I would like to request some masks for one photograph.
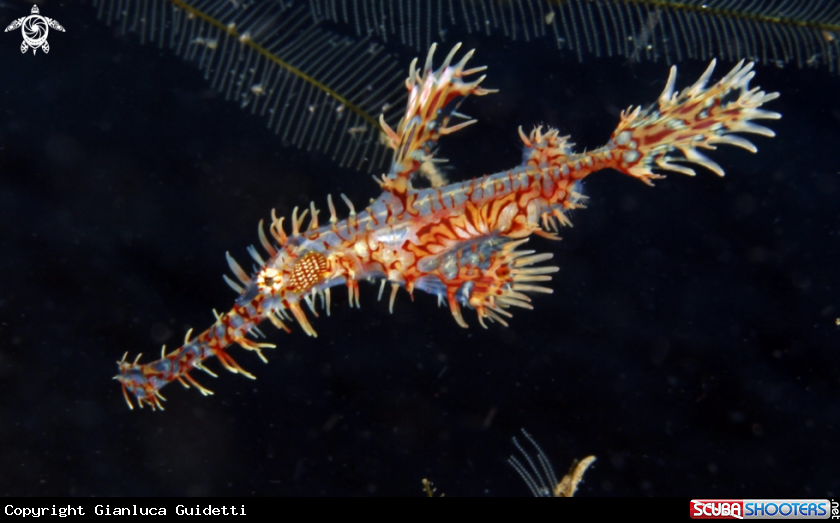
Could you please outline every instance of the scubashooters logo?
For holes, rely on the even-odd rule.
[[[830,507],[837,501],[825,499],[743,499],[739,500],[729,499],[695,499],[691,501],[690,519],[749,519],[753,518],[768,519],[828,519],[832,514]]]
[[[31,48],[34,56],[40,47],[44,53],[48,53],[50,49],[47,39],[50,27],[61,32],[65,32],[65,30],[56,20],[46,17],[40,15],[37,5],[33,5],[30,16],[20,18],[14,21],[6,27],[5,32],[8,32],[20,28],[23,36],[23,42],[21,45],[21,52],[25,54],[28,49]]]

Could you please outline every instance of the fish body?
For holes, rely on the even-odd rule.
[[[464,97],[495,92],[479,86],[485,78],[465,79],[485,68],[464,69],[473,51],[452,65],[457,45],[438,69],[433,68],[433,45],[421,70],[412,62],[406,84],[409,93],[406,111],[396,130],[379,120],[386,139],[395,154],[388,174],[375,178],[383,192],[359,213],[343,194],[350,214],[340,221],[331,197],[327,197],[329,221],[322,224],[314,202],[305,211],[293,210],[288,233],[283,218],[272,217],[267,236],[261,221],[258,234],[264,255],[252,246],[248,249],[257,266],[250,274],[228,255],[229,266],[239,282],[224,278],[239,295],[230,311],[217,317],[215,324],[194,338],[188,332],[183,345],[146,364],[124,358],[118,362],[120,380],[127,403],[133,408],[130,396],[154,409],[162,407],[161,387],[176,380],[188,387],[195,386],[205,395],[213,393],[195,381],[190,372],[197,369],[216,376],[202,364],[214,356],[230,371],[254,378],[229,355],[229,348],[236,344],[266,360],[261,350],[275,345],[253,340],[263,335],[257,328],[265,319],[286,332],[296,322],[307,335],[317,335],[308,315],[317,317],[319,308],[329,316],[332,286],[347,286],[351,306],[359,306],[359,281],[380,282],[380,299],[386,284],[390,284],[390,308],[399,289],[431,293],[449,308],[457,324],[468,327],[462,309],[474,309],[482,326],[488,321],[506,325],[513,307],[531,309],[531,293],[552,293],[544,285],[559,268],[542,264],[554,256],[521,248],[533,234],[556,240],[562,227],[572,225],[567,212],[583,206],[581,179],[609,167],[649,184],[661,177],[653,169],[695,174],[684,162],[702,166],[722,176],[724,169],[698,151],[728,143],[755,152],[757,147],[735,132],[773,136],[773,131],[750,120],[781,118],[779,114],[759,108],[779,95],[748,86],[755,73],[751,64],[740,63],[718,82],[707,87],[715,61],[695,84],[675,93],[676,70],[674,66],[656,105],[623,110],[619,124],[604,147],[581,153],[574,152],[568,137],[551,128],[518,133],[524,145],[522,164],[501,172],[447,185],[434,168],[436,144],[440,137],[476,122],[456,111]],[[412,183],[421,175],[431,180],[431,188],[417,189]],[[453,117],[466,120],[450,126]]]

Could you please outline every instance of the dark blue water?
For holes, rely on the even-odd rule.
[[[393,316],[376,299],[377,287],[362,285],[361,310],[349,309],[345,291],[334,292],[332,316],[313,320],[319,338],[265,328],[274,349],[268,366],[238,348],[231,353],[258,381],[231,375],[211,361],[220,378],[195,377],[217,393],[209,399],[175,384],[165,388],[166,412],[128,411],[113,375],[124,352],[155,358],[163,342],[176,347],[189,327],[202,330],[213,322],[212,309],[227,310],[235,297],[222,280],[226,250],[244,262],[248,245],[257,244],[256,225],[276,207],[279,214],[344,191],[359,207],[378,193],[368,174],[339,169],[322,157],[284,147],[261,121],[211,91],[196,69],[168,52],[121,36],[97,21],[93,7],[44,2],[41,13],[59,20],[68,32],[50,33],[50,54],[19,54],[20,33],[0,34],[0,470],[0,495],[421,495],[421,478],[430,477],[447,496],[528,495],[526,487],[505,462],[521,426],[535,436],[561,472],[575,459],[593,453],[599,459],[586,476],[580,495],[672,495],[702,497],[815,497],[840,494],[836,445],[840,420],[840,212],[840,80],[826,71],[759,66],[756,83],[783,96],[767,108],[783,113],[775,138],[754,137],[758,155],[729,147],[709,154],[728,172],[724,179],[702,170],[695,179],[673,174],[652,188],[610,171],[586,180],[589,209],[575,212],[563,243],[532,239],[533,249],[553,252],[561,270],[551,284],[555,294],[534,298],[535,311],[516,311],[510,327],[481,328],[470,311],[465,331],[429,296],[399,294]],[[605,143],[622,107],[656,100],[668,75],[666,64],[577,59],[548,45],[474,39],[475,63],[489,65],[487,84],[501,93],[466,102],[462,109],[480,123],[443,141],[441,154],[452,159],[451,180],[481,175],[519,163],[517,126],[556,125],[583,149]],[[680,64],[678,87],[693,82],[707,64]],[[0,26],[29,12],[29,3],[0,8]],[[394,46],[406,68],[414,52]]]

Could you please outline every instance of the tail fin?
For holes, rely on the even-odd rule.
[[[703,75],[691,86],[678,93],[673,92],[676,79],[676,66],[672,66],[666,86],[655,105],[645,110],[631,107],[621,113],[621,120],[607,147],[615,157],[610,166],[650,184],[663,176],[652,173],[652,169],[669,170],[693,176],[696,171],[673,161],[698,164],[723,177],[724,169],[701,153],[697,149],[715,149],[717,144],[731,144],[756,153],[755,144],[733,133],[752,133],[771,137],[776,134],[770,129],[750,122],[757,119],[780,119],[781,114],[760,109],[763,104],[777,98],[779,93],[766,93],[758,87],[749,88],[748,83],[754,76],[753,63],[740,62],[725,76],[711,87],[705,87],[716,65],[714,59]],[[741,91],[736,100],[732,99],[736,88]],[[683,156],[670,156],[678,150]]]

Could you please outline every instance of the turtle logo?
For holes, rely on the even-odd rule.
[[[49,52],[49,43],[46,41],[50,27],[61,32],[65,32],[65,30],[56,20],[46,17],[40,15],[37,5],[33,5],[30,16],[20,18],[12,22],[5,30],[5,33],[22,27],[23,42],[21,45],[21,52],[26,53],[27,49],[31,47],[34,55],[38,48],[42,48],[45,54]]]

